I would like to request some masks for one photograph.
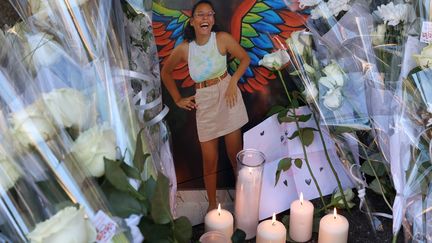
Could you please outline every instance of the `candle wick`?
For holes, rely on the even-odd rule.
[[[301,205],[303,205],[303,202],[301,202]]]
[[[221,214],[219,211],[218,213],[219,217]]]
[[[275,222],[276,221],[272,222],[272,226],[273,226],[277,223]]]

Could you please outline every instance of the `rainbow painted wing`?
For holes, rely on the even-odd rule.
[[[258,65],[259,60],[273,49],[279,46],[277,39],[283,41],[291,36],[291,32],[304,29],[304,16],[289,11],[283,0],[244,0],[237,8],[232,18],[231,25],[231,33],[234,37],[247,52],[251,59],[250,65],[243,76],[239,81],[239,85],[242,91],[246,91],[252,93],[258,91],[263,91],[268,82],[276,78],[275,74],[265,68]],[[236,58],[229,61],[229,73],[234,73],[238,66],[239,62]]]
[[[190,11],[183,11],[168,9],[157,3],[153,2],[153,30],[158,48],[158,53],[161,60],[161,66],[163,66],[167,58],[176,46],[183,42],[183,31],[189,21],[191,13]],[[182,82],[181,87],[188,87],[193,86],[194,82],[189,75],[187,63],[183,62],[177,66],[173,72],[174,79]]]

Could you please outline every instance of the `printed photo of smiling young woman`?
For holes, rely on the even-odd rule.
[[[188,111],[196,109],[196,122],[198,137],[200,144],[203,163],[203,177],[209,203],[208,210],[216,208],[216,193],[219,138],[223,137],[226,145],[226,152],[235,172],[236,166],[236,155],[242,148],[242,140],[241,127],[248,122],[247,112],[237,83],[248,67],[250,59],[246,52],[229,33],[220,31],[214,28],[215,24],[215,11],[211,1],[201,0],[193,6],[190,20],[184,32],[184,41],[173,50],[162,69],[161,73],[164,84],[177,106]],[[195,95],[184,97],[180,95],[172,74],[174,69],[182,61],[187,62],[190,76],[195,83]],[[231,75],[227,73],[227,55],[233,56],[239,60],[239,65],[236,71]]]
[[[161,66],[161,74],[165,89],[163,99],[170,109],[167,119],[172,133],[173,154],[179,191],[177,212],[181,215],[186,215],[194,223],[200,223],[207,210],[215,208],[220,201],[226,209],[233,208],[233,203],[235,180],[236,155],[243,147],[242,133],[263,121],[270,108],[284,99],[281,93],[282,88],[279,82],[272,82],[277,77],[264,67],[258,65],[258,61],[273,49],[271,35],[288,36],[293,31],[303,28],[301,21],[287,17],[290,13],[283,1],[266,0],[262,4],[252,0],[214,1],[167,0],[162,2],[153,2],[153,25]],[[254,36],[245,34],[244,28],[248,26],[248,31],[255,32]],[[198,210],[201,216],[193,216]],[[267,8],[260,8],[266,4]]]

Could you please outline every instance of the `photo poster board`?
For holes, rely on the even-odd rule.
[[[272,40],[275,36],[283,41],[294,31],[304,29],[304,19],[296,13],[290,12],[283,1],[275,0],[256,1],[246,0],[234,0],[230,1],[212,1],[216,14],[216,23],[222,31],[230,32],[233,37],[241,43],[251,58],[250,68],[247,72],[249,76],[240,80],[239,84],[249,117],[249,121],[242,129],[243,133],[263,121],[272,106],[286,104],[286,100],[281,83],[275,74],[263,67],[258,66],[258,62],[265,54],[274,51]],[[179,190],[204,189],[201,152],[196,129],[195,111],[187,111],[177,107],[163,86],[163,101],[170,109],[167,119],[171,133],[173,155],[176,171]],[[185,0],[168,0],[158,1],[154,0],[152,10],[153,31],[157,45],[161,68],[174,47],[182,41],[183,28],[190,17],[192,5],[197,1]],[[220,139],[219,148],[218,179],[218,189],[234,188],[234,174],[226,154],[223,139]],[[189,78],[187,65],[181,64],[173,73],[179,90],[183,97],[191,96],[195,93],[194,82]],[[251,37],[252,32],[255,36]]]
[[[269,217],[274,213],[280,213],[290,208],[291,202],[298,199],[301,192],[303,193],[305,199],[311,200],[319,197],[319,193],[312,179],[309,171],[304,161],[300,169],[293,164],[289,170],[281,173],[278,183],[275,186],[277,169],[280,160],[289,157],[294,159],[299,158],[303,159],[304,156],[300,139],[297,137],[292,140],[287,139],[297,130],[295,123],[279,123],[277,117],[277,113],[248,131],[244,135],[244,148],[252,149],[256,149],[264,153],[266,160],[264,168],[261,191],[259,218],[264,219]],[[336,179],[325,156],[321,140],[317,131],[314,131],[314,142],[306,148],[309,163],[323,195],[328,195],[333,193],[338,187]],[[336,153],[336,149],[333,142],[323,127],[322,127],[324,139],[331,161],[344,189],[353,187],[354,185]],[[299,124],[303,127],[311,127],[316,128],[314,120],[310,119],[309,121]],[[301,107],[297,110],[297,114],[310,114],[309,107]]]

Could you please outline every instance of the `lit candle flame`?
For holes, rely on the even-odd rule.
[[[276,218],[275,213],[273,213],[272,218],[272,225],[275,225],[276,221]]]
[[[217,209],[219,217],[221,214],[221,205],[219,202],[218,207],[218,209]]]
[[[303,204],[303,195],[301,191],[300,196],[300,202],[302,206]]]
[[[337,216],[337,212],[335,207],[334,209],[334,213],[333,214],[335,220]]]

